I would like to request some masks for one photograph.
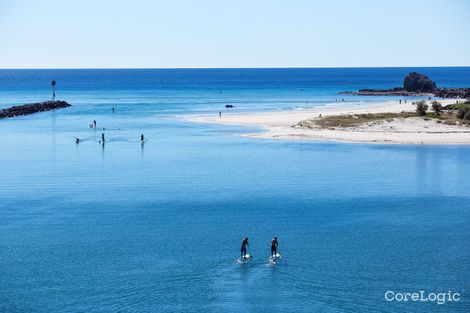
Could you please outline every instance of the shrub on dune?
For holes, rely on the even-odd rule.
[[[463,107],[458,110],[456,116],[459,119],[465,119],[470,120],[470,107]]]
[[[416,102],[416,113],[420,116],[425,116],[428,109],[428,106],[425,101],[421,100],[421,101]]]
[[[432,109],[436,115],[440,115],[440,112],[441,114],[443,108],[441,104],[437,101],[433,101],[432,104],[431,109],[432,107]]]
[[[463,118],[465,120],[470,121],[470,108],[465,114]]]

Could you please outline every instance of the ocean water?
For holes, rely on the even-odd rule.
[[[470,86],[470,68],[379,68],[371,69],[250,69],[134,70],[0,70],[0,107],[50,99],[50,80],[57,79],[57,98],[69,101],[73,108],[0,120],[0,312],[464,312],[470,312],[470,194],[470,146],[374,145],[329,142],[268,140],[240,137],[243,133],[256,131],[256,127],[192,124],[181,117],[191,114],[231,114],[235,112],[298,109],[315,106],[352,105],[395,98],[338,95],[337,91],[396,87],[412,69],[429,75],[439,86],[454,87]],[[459,292],[462,300],[448,303],[385,301],[384,293],[389,292]],[[242,237],[249,236],[253,261],[244,265],[236,264]],[[267,264],[271,237],[278,236],[283,259],[275,266]],[[103,127],[107,140],[105,145],[98,144]],[[144,146],[139,142],[142,132],[147,137]],[[235,104],[235,109],[224,109],[225,104]],[[95,119],[98,129],[87,127]],[[79,137],[84,141],[76,145],[73,138]]]

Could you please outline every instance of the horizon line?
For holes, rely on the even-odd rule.
[[[211,69],[344,69],[348,68],[353,69],[363,69],[386,68],[398,68],[396,69],[405,68],[468,68],[470,65],[439,65],[435,66],[321,66],[317,67],[307,66],[303,67],[297,66],[284,66],[262,67],[36,67],[28,68],[30,67],[17,67],[19,68],[12,67],[0,68],[0,70],[96,70],[133,70],[131,69],[140,70],[173,70],[180,69],[184,70]]]

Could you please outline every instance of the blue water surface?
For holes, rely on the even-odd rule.
[[[264,140],[239,136],[256,129],[217,125],[192,124],[180,118],[189,114],[298,109],[316,106],[338,105],[336,99],[343,98],[342,106],[379,101],[391,98],[337,95],[338,91],[366,88],[387,88],[400,85],[405,74],[415,69],[430,76],[439,86],[454,87],[470,86],[470,68],[378,68],[370,69],[268,69],[90,70],[0,70],[0,107],[50,99],[50,80],[57,79],[57,97],[71,102],[72,108],[0,120],[0,312],[469,312],[470,232],[470,146],[376,145],[305,141]],[[389,290],[397,292],[460,292],[461,302],[386,302],[384,294]],[[254,259],[244,266],[236,263],[242,237],[249,236]],[[267,264],[271,237],[278,236],[283,259],[276,265]],[[106,133],[106,145],[98,144],[102,132]],[[97,120],[97,129],[87,127],[92,120]],[[235,104],[235,109],[226,110],[224,104]],[[76,136],[83,140],[79,145],[73,143]],[[147,142],[139,143],[142,132]]]

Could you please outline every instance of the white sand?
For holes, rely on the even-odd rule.
[[[305,139],[373,143],[418,144],[470,144],[470,127],[439,124],[434,120],[425,120],[421,118],[394,119],[390,121],[383,121],[379,123],[370,123],[355,127],[330,129],[312,128],[302,128],[294,126],[301,121],[319,117],[320,112],[322,116],[369,113],[398,113],[404,111],[414,111],[415,107],[410,102],[399,104],[398,101],[389,101],[370,105],[359,105],[355,107],[323,107],[300,110],[238,114],[225,110],[221,119],[217,115],[211,116],[190,116],[184,119],[194,122],[225,124],[245,126],[260,126],[265,130],[264,132],[245,135],[251,137],[281,139]],[[440,104],[445,105],[456,102],[455,100],[442,100]]]

